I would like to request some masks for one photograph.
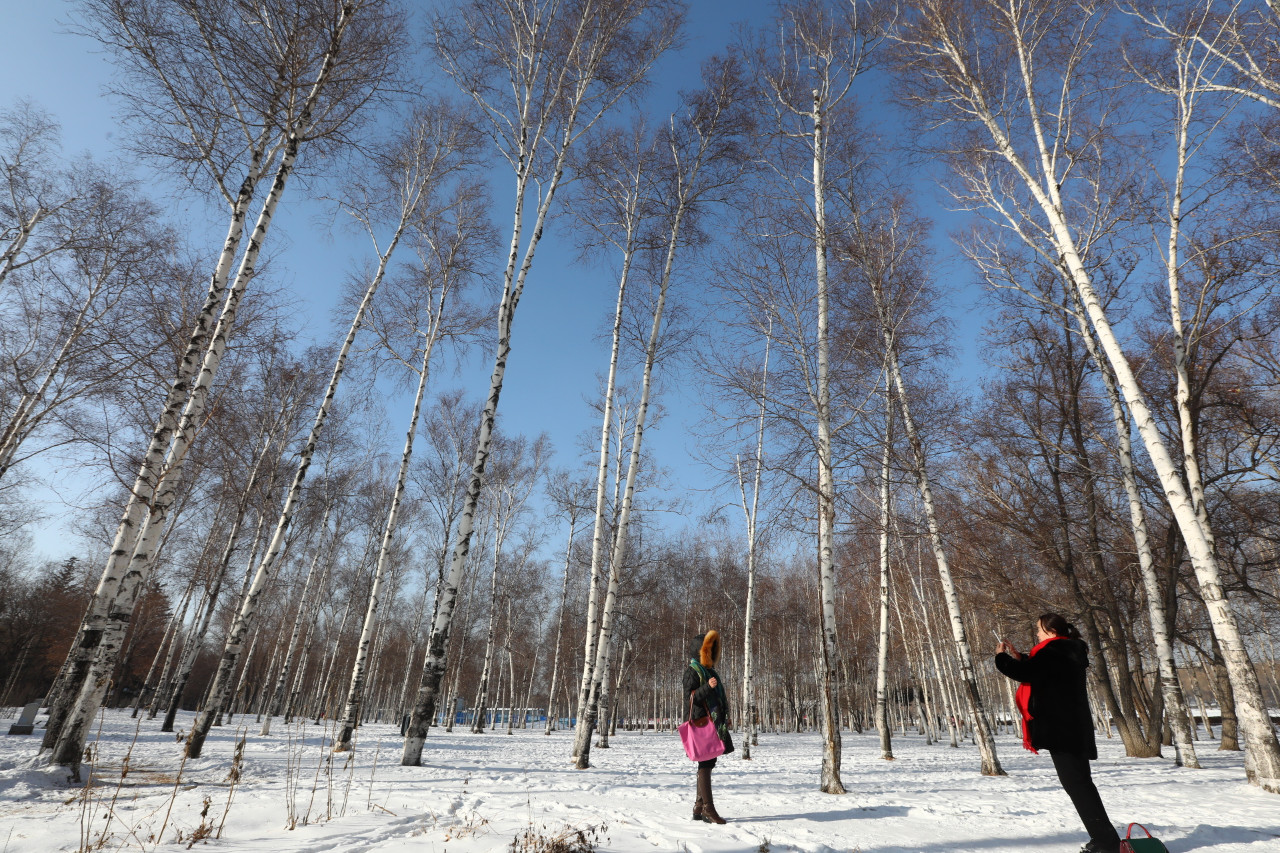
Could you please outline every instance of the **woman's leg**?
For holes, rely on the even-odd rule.
[[[713,758],[699,763],[698,778],[698,786],[699,796],[703,803],[702,819],[707,822],[715,824],[725,824],[725,820],[719,816],[715,808],[712,792],[711,779],[712,770],[716,765],[717,759]]]
[[[1096,849],[1110,853],[1118,850],[1120,840],[1117,832],[1110,820],[1092,778],[1088,758],[1074,754],[1054,751],[1051,756],[1061,784],[1071,800]]]
[[[699,762],[696,778],[696,797],[693,809],[692,820],[699,821],[705,820],[704,813],[704,794],[702,778],[703,771],[702,766],[703,762]]]

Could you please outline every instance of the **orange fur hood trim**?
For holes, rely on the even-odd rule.
[[[705,667],[715,667],[718,661],[720,654],[720,636],[717,630],[710,630],[705,635],[701,646],[699,652],[700,663]]]

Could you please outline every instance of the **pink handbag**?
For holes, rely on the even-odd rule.
[[[708,713],[699,724],[688,720],[678,726],[678,731],[686,753],[691,761],[706,761],[721,755],[726,750],[713,722],[708,708]],[[691,717],[692,695],[690,701],[690,715]]]

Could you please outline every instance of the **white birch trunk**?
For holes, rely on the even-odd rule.
[[[935,509],[923,446],[910,411],[906,388],[902,375],[886,296],[879,283],[873,283],[872,288],[882,330],[887,367],[896,392],[906,434],[913,453],[917,483],[951,623],[953,637],[969,712],[973,720],[975,738],[980,750],[982,775],[1006,776],[999,762],[979,691],[971,652]]]
[[[95,657],[89,668],[80,695],[55,748],[53,761],[73,766],[73,775],[78,775],[78,761],[93,718],[101,704],[119,653],[119,643],[128,627],[137,598],[149,578],[157,547],[162,537],[168,509],[176,495],[180,469],[203,416],[205,403],[227,345],[240,297],[256,269],[256,261],[274,212],[296,159],[297,143],[290,146],[278,169],[271,192],[267,198],[216,328],[167,455],[150,511],[135,542],[128,569],[116,585],[115,596],[104,619]]]
[[[575,768],[588,769],[592,734],[598,718],[598,704],[604,670],[608,664],[613,617],[622,567],[626,557],[628,529],[639,467],[640,454],[652,385],[652,373],[656,358],[665,304],[679,241],[681,225],[689,204],[687,198],[680,198],[672,220],[665,260],[647,346],[639,403],[637,408],[625,484],[614,533],[613,547],[609,561],[610,573],[593,663],[583,667],[591,672],[590,687],[583,713],[578,719],[574,746]],[[692,183],[697,174],[697,162],[687,182]]]
[[[336,360],[327,390],[299,459],[299,463],[266,552],[228,634],[222,656],[209,696],[218,696],[224,683],[229,681],[246,635],[256,616],[258,599],[273,571],[302,491],[302,487],[321,436],[324,424],[342,378],[346,361],[364,316],[385,274],[387,266],[406,225],[403,219],[379,260],[379,265],[357,309]],[[186,753],[189,758],[199,757],[210,726],[219,709],[215,707],[207,707],[199,714],[187,742]]]
[[[38,206],[31,218],[22,224],[4,252],[0,254],[0,283],[3,283],[14,268],[17,260],[30,236],[44,211]]]
[[[764,395],[768,382],[769,360],[769,343],[773,342],[766,336],[764,348],[764,368],[760,382],[760,416],[755,439],[755,469],[751,485],[751,498],[746,497],[746,480],[742,474],[741,460],[735,460],[737,475],[737,485],[742,502],[742,512],[746,517],[746,608],[742,622],[742,709],[747,714],[742,741],[742,761],[751,761],[751,743],[755,737],[755,697],[751,659],[751,632],[755,619],[755,567],[756,525],[760,504],[760,471],[764,464]]]
[[[137,597],[148,578],[185,455],[203,418],[205,404],[231,332],[240,299],[249,281],[255,276],[257,261],[276,209],[293,169],[303,136],[310,129],[311,117],[335,62],[335,55],[350,20],[351,6],[344,6],[314,83],[300,107],[299,118],[288,135],[280,163],[218,320],[189,396],[182,392],[186,404],[176,430],[170,426],[169,404],[153,437],[139,478],[142,488],[134,486],[107,565],[94,598],[110,598],[101,608],[101,616],[85,628],[86,639],[99,630],[93,660],[86,669],[79,694],[55,745],[52,761],[72,766],[73,777],[78,778],[79,761],[91,722],[101,704],[119,653],[119,641],[127,628]],[[261,163],[256,152],[253,165],[237,199],[230,231],[210,287],[210,298],[222,290],[243,231],[244,218]],[[186,382],[181,377],[171,390],[168,402],[182,405],[175,392]],[[162,465],[158,465],[161,448],[170,445]],[[150,513],[139,531],[143,508]],[[128,570],[120,576],[126,556],[129,560]],[[184,359],[182,374],[188,369]]]
[[[488,395],[482,414],[475,455],[448,573],[439,596],[420,687],[404,744],[401,762],[403,766],[418,766],[446,664],[445,655],[458,589],[468,554],[504,378],[511,347],[511,333],[516,309],[558,186],[562,177],[571,138],[566,135],[559,148],[553,174],[538,207],[532,234],[518,270],[525,200],[530,172],[518,172],[513,227],[498,320],[498,342]]]
[[[641,20],[648,7],[644,3],[618,10],[590,5],[567,7],[568,19],[558,20],[559,7],[551,7],[545,16],[515,24],[516,44],[495,45],[495,49],[520,55],[510,68],[514,97],[505,113],[472,88],[471,95],[494,122],[502,153],[514,169],[516,181],[512,232],[498,316],[498,339],[490,385],[481,420],[475,457],[447,578],[442,587],[424,669],[424,674],[402,753],[402,765],[417,766],[445,670],[445,655],[457,592],[469,548],[511,342],[515,313],[573,144],[643,78],[675,33],[651,31],[651,43],[629,42],[634,55],[619,56],[617,39],[637,35],[628,30],[631,23]],[[531,235],[518,269],[526,197],[534,177],[535,159],[546,159],[551,174],[542,187]],[[627,68],[616,65],[609,70],[618,77],[603,75],[606,64],[630,62]],[[564,47],[563,61],[556,61],[549,47]],[[545,143],[554,149],[539,157]]]
[[[817,365],[815,411],[817,432],[818,492],[818,548],[820,627],[820,683],[823,717],[823,754],[820,788],[824,793],[841,794],[846,792],[840,777],[841,759],[841,740],[835,666],[837,657],[833,553],[834,531],[834,482],[831,440],[828,273],[827,269],[828,239],[826,219],[825,172],[824,106],[820,89],[813,91],[813,178],[814,200],[815,281],[817,292]]]
[[[1168,254],[1165,260],[1168,278],[1178,418],[1182,442],[1184,469],[1193,505],[1212,552],[1214,543],[1197,456],[1195,428],[1191,410],[1186,344],[1182,320],[1179,253],[1186,168],[1189,158],[1189,126],[1197,94],[1190,90],[1186,66],[1180,61],[1177,67],[1179,82],[1176,139],[1177,156],[1174,190],[1169,212]],[[1127,420],[1121,421],[1123,414],[1111,374],[1103,368],[1118,430],[1124,425],[1120,448],[1122,468],[1134,523],[1135,540],[1141,527],[1142,541],[1139,546],[1140,564],[1157,652],[1160,680],[1173,731],[1177,763],[1188,767],[1200,768],[1186,720],[1188,712],[1177,676],[1166,616],[1147,536],[1145,520],[1133,473]],[[1092,336],[1087,336],[1091,353],[1101,366],[1100,356],[1093,352]]]
[[[119,589],[123,573],[133,553],[139,531],[160,478],[167,448],[191,391],[190,383],[196,372],[214,326],[219,304],[223,299],[232,265],[238,252],[250,203],[260,178],[261,154],[257,151],[232,208],[227,236],[210,281],[205,301],[197,317],[176,377],[170,388],[124,510],[103,572],[59,677],[49,694],[49,718],[41,750],[53,749],[60,738],[64,722],[78,700],[97,646],[101,642],[109,609]]]
[[[465,652],[468,633],[464,632],[461,637],[453,666],[453,678],[449,688],[444,706],[444,728],[447,733],[452,733],[456,715],[454,710],[459,693],[459,685],[463,667],[460,663],[466,659]],[[470,581],[463,604],[463,624],[466,625],[466,616],[469,611],[474,600],[474,594],[479,572],[473,569]]]
[[[893,596],[893,603],[899,626],[900,635],[914,647],[918,674],[919,694],[918,701],[923,722],[923,730],[926,736],[926,744],[930,745],[939,739],[935,722],[934,695],[927,685],[928,671],[924,652],[925,638],[919,631],[908,632],[901,607],[900,596]]]
[[[1186,174],[1190,158],[1190,127],[1197,100],[1203,93],[1201,71],[1190,68],[1191,53],[1181,52],[1176,62],[1177,84],[1172,92],[1177,105],[1174,131],[1176,154],[1173,193],[1169,203],[1167,253],[1164,260],[1170,299],[1171,340],[1176,387],[1175,397],[1184,469],[1191,501],[1211,550],[1214,542],[1198,460],[1195,426],[1191,408],[1191,392],[1188,371],[1187,343],[1183,323],[1180,249]]]
[[[947,673],[942,666],[928,621],[928,613],[922,603],[921,607],[926,626],[929,630],[929,649],[934,668],[935,676],[942,697],[948,728],[950,748],[959,748],[957,728],[958,714],[955,698],[951,691]]]
[[[311,649],[323,604],[323,592],[328,589],[328,579],[333,563],[331,558],[326,564],[317,588],[317,593],[312,601],[297,654],[298,665],[294,668],[295,672],[292,684],[288,690],[282,710],[283,722],[288,726],[294,718],[308,670],[308,663],[311,659]]]
[[[30,259],[19,264],[18,260],[31,236],[39,224],[56,210],[37,206],[30,218],[21,224],[9,245],[0,256],[0,285],[4,282],[13,270],[20,266],[25,266]]]
[[[556,682],[559,672],[560,653],[570,571],[573,545],[576,531],[577,508],[570,504],[570,527],[563,573],[562,588],[554,648],[553,664],[547,685],[548,704],[547,709],[547,719],[544,735],[551,735],[554,717],[552,710]]]
[[[165,662],[160,679],[161,683],[167,675],[176,644],[175,638],[186,615],[195,581],[194,575],[180,600],[178,609],[171,616],[148,671],[134,703],[131,716],[135,719],[149,690],[154,698],[147,718],[154,718],[160,695],[163,691],[159,682],[153,687],[153,680],[161,657],[165,652]]]
[[[533,690],[534,680],[541,649],[541,644],[537,644],[534,649],[534,654],[532,662],[530,666],[529,677],[521,706],[523,712],[521,719],[520,728],[525,729],[530,728],[529,723],[529,711]],[[508,655],[510,660],[511,651],[508,646]]]
[[[613,622],[622,570],[626,559],[630,519],[639,470],[640,456],[652,387],[652,375],[660,339],[665,306],[684,220],[706,189],[700,179],[701,172],[719,153],[714,150],[713,143],[726,132],[721,120],[725,115],[725,99],[721,99],[712,111],[702,116],[703,124],[688,123],[696,138],[696,145],[689,151],[684,150],[673,118],[672,134],[669,138],[674,202],[670,217],[665,257],[646,350],[641,386],[641,394],[636,414],[625,484],[621,501],[616,503],[617,514],[612,552],[609,561],[610,573],[593,662],[589,654],[584,657],[584,676],[590,672],[590,685],[585,704],[581,703],[573,751],[576,769],[590,767],[591,736],[598,721],[605,675],[613,646]],[[596,527],[599,531],[601,506],[599,493],[603,472],[598,470]],[[616,365],[616,343],[611,366],[611,375]],[[607,438],[607,420],[604,433]]]
[[[411,641],[403,679],[401,681],[401,689],[396,703],[397,721],[403,718],[406,711],[406,698],[408,694],[409,683],[413,673],[419,671],[414,665],[417,659],[421,643],[420,638],[423,618],[427,611],[426,606],[431,585],[424,583],[419,604],[416,609],[414,625],[410,633]]]
[[[176,634],[171,638],[166,658],[153,692],[153,698],[148,713],[148,719],[154,719],[160,706],[168,697],[172,683],[173,666],[176,661],[180,662],[192,648],[191,631],[182,632],[194,596],[196,579],[194,575],[184,596],[175,628]],[[192,616],[193,627],[208,601],[208,582],[206,579],[196,610]],[[206,547],[197,561],[196,567],[203,565],[208,545],[212,544],[212,529],[206,541]],[[145,694],[150,677],[148,677],[139,693],[140,698]],[[179,645],[182,650],[182,656],[178,657],[176,653]],[[178,633],[185,633],[185,637],[180,637]]]
[[[205,704],[211,705],[216,703],[218,707],[226,709],[228,722],[235,712],[235,704],[243,694],[244,686],[258,641],[263,633],[259,630],[254,632],[243,660],[239,676],[233,688],[229,681],[220,697],[207,689]],[[222,710],[218,712],[214,724],[219,726],[223,724]],[[244,708],[241,713],[249,713],[248,708]]]
[[[1117,457],[1129,507],[1130,519],[1156,652],[1160,685],[1174,735],[1176,764],[1196,769],[1200,768],[1188,722],[1188,709],[1178,678],[1163,596],[1157,576],[1147,523],[1133,462],[1130,427],[1114,377],[1109,366],[1098,351],[1092,334],[1083,316],[1078,316],[1081,334],[1091,357],[1099,369],[1108,398],[1117,437]]]
[[[614,695],[610,685],[609,665],[612,660],[612,649],[610,649],[605,668],[601,673],[601,683],[598,700],[598,715],[600,723],[599,728],[600,736],[595,745],[599,748],[610,748],[608,743],[611,706]],[[610,643],[614,644],[616,635],[610,635]]]
[[[893,403],[889,377],[886,370],[885,405],[885,430],[881,472],[880,495],[880,537],[879,558],[880,580],[879,603],[879,640],[877,656],[875,722],[879,735],[882,759],[893,760],[892,739],[888,721],[888,684],[889,606],[890,601],[889,580],[890,558],[890,474],[892,439]]]
[[[248,512],[249,504],[263,463],[269,456],[274,439],[274,429],[265,434],[263,449],[257,455],[240,499],[240,504],[207,596],[206,604],[181,659],[167,703],[166,717],[160,731],[172,732],[175,721],[196,656],[204,644],[210,623],[238,541],[240,529]],[[251,552],[250,566],[255,555]],[[254,553],[258,543],[255,538]]]
[[[284,657],[273,688],[267,696],[266,711],[260,735],[269,736],[271,723],[274,716],[280,714],[286,686],[292,672],[295,654],[306,617],[316,571],[326,550],[323,532],[328,528],[330,514],[336,500],[335,498],[326,503],[319,527],[321,533],[316,544],[316,549],[304,580],[302,591],[298,597],[288,641],[285,647]]]
[[[348,596],[341,618],[329,644],[330,649],[323,663],[322,674],[317,692],[312,714],[315,718],[318,726],[322,714],[328,713],[326,703],[328,698],[330,681],[339,650],[342,645],[341,639],[352,608],[353,600]]]
[[[513,728],[514,714],[518,700],[517,687],[515,680],[514,660],[508,645],[504,650],[508,668],[509,698],[507,720],[507,735],[513,734]],[[510,622],[508,618],[508,640],[510,636]],[[510,601],[507,606],[510,607]]]
[[[380,603],[380,590],[386,570],[409,470],[423,399],[428,381],[430,362],[443,319],[446,300],[450,290],[449,272],[446,268],[425,335],[422,358],[418,373],[419,378],[409,425],[371,585],[366,613],[352,666],[352,673],[341,726],[334,740],[334,753],[350,750],[351,735],[359,721],[365,686],[366,669],[370,644]],[[447,146],[424,148],[422,137],[416,137],[409,153],[410,159],[400,188],[403,194],[400,223],[402,229],[417,209],[419,202],[440,176],[437,167],[452,150]],[[410,666],[416,643],[410,646]]]
[[[757,709],[753,681],[753,659],[752,638],[754,620],[758,509],[763,461],[763,450],[769,358],[772,333],[772,320],[766,333],[766,341],[760,391],[760,412],[757,425],[757,437],[751,498],[748,502],[740,461],[736,466],[742,504],[746,521],[748,570],[747,596],[744,619],[743,662],[743,684],[742,705],[747,718],[742,747],[742,760],[751,760],[751,748],[756,737],[756,715]]]
[[[576,718],[580,727],[586,717],[586,705],[593,675],[595,644],[599,628],[598,601],[603,567],[606,515],[607,477],[610,459],[609,444],[616,390],[616,382],[625,297],[634,250],[635,230],[635,211],[639,196],[637,187],[630,197],[635,200],[628,205],[630,212],[612,329],[610,359],[603,402],[602,424],[597,466],[596,495],[585,632],[584,666],[579,689]],[[575,736],[573,758],[577,758],[578,740]],[[641,172],[637,169],[637,184]]]
[[[972,654],[963,623],[959,603],[942,540],[936,513],[922,445],[911,416],[896,354],[891,351],[893,377],[908,439],[912,449],[917,471],[917,481],[925,513],[938,570],[951,623],[953,639],[960,669],[960,679],[964,686],[968,709],[973,719],[974,735],[981,754],[981,774],[991,776],[1006,775],[999,762],[982,700],[978,690]]]
[[[498,601],[498,581],[502,547],[506,533],[505,519],[497,517],[495,521],[494,555],[491,570],[491,580],[485,650],[481,675],[478,684],[475,704],[475,717],[471,731],[475,734],[482,734],[484,730],[484,714],[488,710],[489,688],[495,649],[496,613]],[[500,516],[501,510],[497,507],[497,512]]]

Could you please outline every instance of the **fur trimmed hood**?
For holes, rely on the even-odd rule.
[[[694,647],[694,655],[704,667],[713,668],[717,665],[720,654],[721,646],[719,632],[713,629],[708,631],[699,639],[695,640]]]

